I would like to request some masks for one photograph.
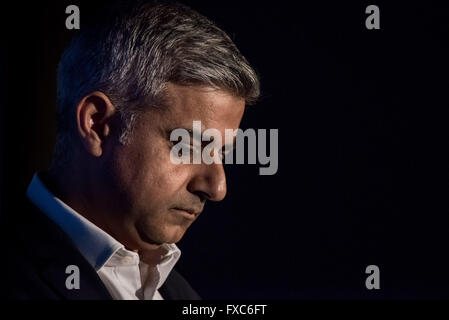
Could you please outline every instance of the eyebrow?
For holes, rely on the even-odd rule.
[[[170,138],[170,135],[173,130],[179,129],[183,129],[187,131],[192,139],[191,141],[193,141],[193,130],[192,128],[182,127],[176,127],[178,128],[168,129],[166,131],[168,139]],[[224,144],[221,149],[222,149],[222,151],[226,150],[227,148],[234,149],[235,149],[236,143],[236,135],[235,137],[234,135],[232,144]],[[209,141],[201,141],[201,148],[202,148],[209,143],[211,142]]]

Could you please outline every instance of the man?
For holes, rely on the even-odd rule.
[[[58,108],[59,126],[53,161],[49,169],[34,175],[28,190],[23,209],[5,214],[2,229],[8,260],[2,263],[3,275],[7,274],[1,295],[11,299],[199,299],[198,295],[183,277],[173,269],[180,256],[180,251],[176,244],[200,214],[207,200],[220,202],[226,195],[225,174],[221,163],[176,164],[169,158],[174,142],[170,140],[170,132],[180,127],[192,131],[192,121],[201,121],[202,129],[215,128],[224,136],[225,129],[238,129],[246,104],[254,102],[259,94],[258,77],[228,36],[209,20],[183,5],[158,2],[135,5],[118,5],[89,25],[83,25],[62,56],[58,70]]]

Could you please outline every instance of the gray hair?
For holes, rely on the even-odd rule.
[[[76,125],[75,118],[75,107],[83,97],[94,91],[101,91],[107,95],[121,115],[123,126],[119,141],[125,144],[133,123],[139,113],[145,107],[158,105],[163,98],[164,85],[169,82],[181,85],[205,85],[226,91],[235,96],[244,98],[249,105],[256,101],[260,93],[258,76],[227,34],[219,28],[210,20],[184,5],[159,1],[150,3],[117,4],[107,13],[102,13],[102,18],[89,25],[84,24],[66,49],[59,63],[57,80],[58,96],[58,131],[54,157],[54,161],[59,163],[70,154]]]

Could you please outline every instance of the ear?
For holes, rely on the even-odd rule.
[[[113,116],[116,112],[115,108],[109,99],[103,92],[95,91],[84,97],[79,103],[76,110],[77,128],[83,144],[87,151],[92,155],[99,158],[103,153],[104,143],[107,137],[110,136]]]

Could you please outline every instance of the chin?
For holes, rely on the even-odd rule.
[[[171,226],[173,227],[169,227],[164,236],[165,240],[164,243],[176,243],[180,241],[184,235],[186,230],[184,227],[180,226]]]
[[[155,230],[146,229],[144,232],[139,232],[140,236],[143,241],[152,245],[161,245],[165,243],[176,243],[180,241],[184,235],[186,229],[184,226],[176,225],[171,225],[164,228],[158,228]]]

